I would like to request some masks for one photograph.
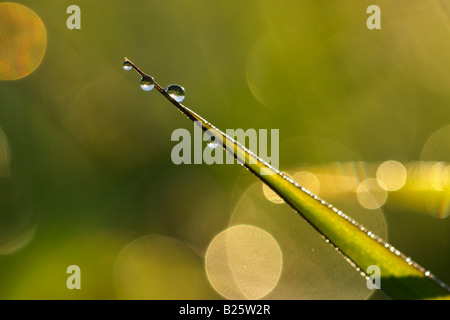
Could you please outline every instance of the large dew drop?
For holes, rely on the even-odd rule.
[[[212,149],[213,149],[217,148],[219,144],[218,143],[215,136],[211,136],[208,140],[207,142],[207,146]]]
[[[154,87],[154,80],[151,76],[145,75],[144,75],[141,80],[140,83],[141,88],[145,91],[151,91]]]
[[[168,85],[164,90],[176,101],[180,103],[185,99],[185,92],[184,88],[178,85]]]
[[[131,70],[132,68],[132,64],[127,60],[125,60],[123,64],[123,69],[127,71]]]

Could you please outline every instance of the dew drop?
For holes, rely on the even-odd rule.
[[[151,91],[154,87],[154,80],[151,76],[145,75],[144,75],[141,80],[140,83],[141,88],[145,91]]]
[[[313,253],[317,252],[316,251],[316,250],[313,246],[311,249],[310,247],[310,252]]]
[[[219,144],[218,143],[215,136],[211,136],[208,140],[207,142],[207,146],[212,149],[213,149],[217,148]]]
[[[178,85],[168,85],[164,90],[176,101],[180,103],[185,99],[185,92],[184,88]]]
[[[125,60],[123,64],[123,69],[127,71],[131,70],[132,68],[132,64],[127,60]]]

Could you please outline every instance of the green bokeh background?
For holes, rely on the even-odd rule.
[[[0,126],[7,138],[11,154],[11,175],[0,177],[0,246],[22,234],[34,234],[22,249],[0,256],[0,299],[109,299],[124,298],[114,285],[114,264],[122,248],[134,239],[153,233],[176,239],[198,256],[179,260],[197,270],[202,270],[204,252],[215,235],[227,227],[230,215],[239,198],[239,193],[256,181],[239,165],[173,165],[170,156],[175,142],[169,140],[174,129],[181,128],[193,129],[193,125],[156,92],[142,92],[137,74],[123,71],[121,65],[125,55],[164,86],[173,83],[181,84],[187,91],[185,104],[220,128],[275,128],[280,130],[280,169],[328,164],[337,161],[362,161],[370,163],[394,159],[403,163],[419,160],[450,161],[450,141],[444,140],[432,154],[424,153],[424,146],[432,134],[450,123],[450,17],[448,0],[352,1],[279,1],[259,0],[237,1],[176,0],[172,1],[19,1],[41,16],[47,30],[47,50],[40,68],[24,79],[0,82]],[[450,283],[450,223],[448,218],[438,219],[410,204],[410,200],[427,202],[423,194],[407,193],[392,205],[383,207],[389,241],[446,282]],[[220,299],[207,281],[206,274],[196,271],[199,290],[194,294],[178,295],[182,288],[172,284],[161,290],[161,298]],[[82,272],[82,290],[67,290],[65,269],[72,264],[80,265]],[[367,7],[373,4],[381,6],[381,31],[366,28]],[[81,30],[68,30],[66,7],[76,3],[81,9]],[[185,271],[174,268],[170,261],[160,267],[161,277]],[[207,220],[195,220],[200,211]],[[383,298],[378,292],[373,298]]]

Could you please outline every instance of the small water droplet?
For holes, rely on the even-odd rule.
[[[154,87],[154,80],[151,76],[145,75],[144,75],[141,80],[140,83],[141,88],[145,91],[151,91]]]
[[[314,248],[310,248],[310,252],[313,253],[317,252],[316,251],[316,249]]]
[[[184,88],[178,85],[168,85],[164,90],[176,101],[180,103],[185,99],[185,92]]]
[[[217,148],[219,144],[218,143],[215,136],[211,136],[208,140],[207,142],[207,146],[212,149],[213,149]]]
[[[125,60],[123,64],[123,69],[127,71],[131,70],[132,68],[132,64],[127,60]]]

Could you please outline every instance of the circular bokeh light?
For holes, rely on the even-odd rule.
[[[47,39],[45,26],[42,21],[36,13],[30,9],[20,4],[6,2],[0,4],[0,80],[14,80],[22,78],[28,75],[36,69],[42,61],[46,49]]]
[[[405,167],[399,162],[391,160],[384,162],[378,167],[377,172],[377,179],[380,185],[385,187],[389,191],[394,191],[398,190],[402,188],[406,182],[407,178],[407,172]]]
[[[357,198],[360,204],[365,208],[371,210],[377,209],[384,205],[386,201],[387,197],[387,190],[386,186],[379,184],[380,182],[373,178],[369,178],[360,183],[357,189]]]
[[[268,233],[260,228],[247,225],[239,225],[227,229],[215,237],[211,243],[206,254],[206,271],[211,284],[217,291],[225,297],[231,299],[260,299],[269,293],[276,285],[280,276],[282,267],[282,256],[281,251],[275,239]]]

